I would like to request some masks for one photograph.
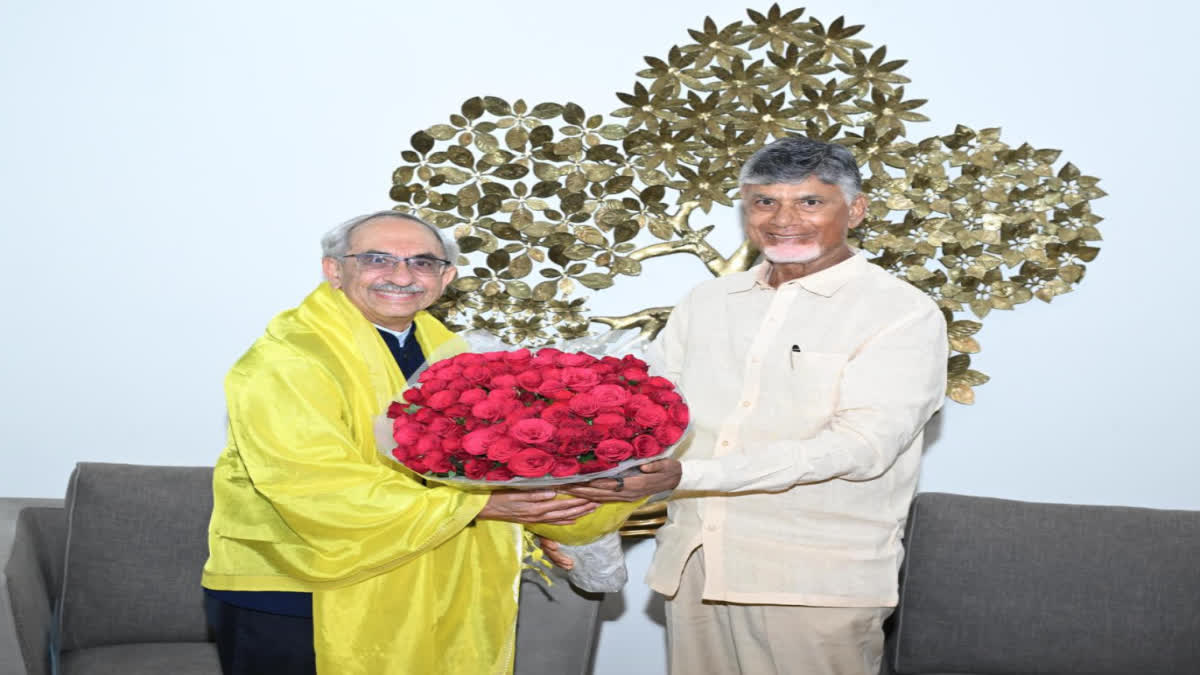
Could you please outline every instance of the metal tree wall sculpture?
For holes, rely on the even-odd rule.
[[[1097,254],[1100,235],[1090,202],[1106,194],[1069,162],[1055,168],[1060,151],[1003,143],[999,129],[973,129],[958,124],[951,133],[908,141],[908,125],[929,121],[917,111],[926,100],[905,98],[904,60],[889,60],[887,50],[856,38],[864,26],[848,26],[841,17],[828,24],[773,5],[766,13],[747,9],[749,20],[719,27],[708,17],[700,30],[688,30],[693,42],[670,48],[664,58],[648,57],[630,91],[616,94],[622,105],[606,118],[571,103],[509,101],[495,96],[471,97],[445,122],[415,133],[394,174],[391,195],[399,206],[453,232],[463,249],[462,275],[433,310],[452,327],[488,329],[510,343],[528,346],[588,334],[589,324],[639,329],[651,337],[664,323],[671,307],[649,307],[621,316],[592,316],[587,309],[588,292],[612,287],[620,276],[640,276],[648,259],[671,255],[690,254],[716,276],[749,269],[759,254],[746,242],[726,256],[706,240],[715,225],[699,223],[715,204],[733,206],[740,164],[763,144],[794,133],[847,145],[862,166],[870,213],[850,238],[874,263],[925,291],[940,305],[948,323],[950,348],[948,396],[968,405],[987,376],[970,367],[981,323],[958,316],[967,312],[982,320],[992,309],[1011,309],[1036,297],[1046,302],[1074,289]]]

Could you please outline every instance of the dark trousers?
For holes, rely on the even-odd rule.
[[[311,618],[281,615],[244,608],[229,604],[212,597],[206,597],[206,610],[208,624],[216,639],[222,671],[226,675],[316,675],[315,656],[313,642],[313,624]]]

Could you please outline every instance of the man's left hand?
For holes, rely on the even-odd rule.
[[[662,459],[639,466],[641,474],[622,478],[601,478],[583,484],[560,487],[561,491],[596,502],[631,502],[648,496],[675,489],[681,479],[681,463],[673,459]]]

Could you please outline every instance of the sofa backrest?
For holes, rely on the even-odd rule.
[[[114,644],[145,642],[182,642],[207,640],[201,572],[207,557],[207,528],[212,506],[211,467],[177,467],[92,463],[79,463],[72,475],[66,499],[67,534],[59,608],[60,648],[64,651]]]
[[[1036,673],[1111,675],[1147,674],[1166,675],[1200,673],[1200,512],[1109,506],[1085,506],[1035,503],[924,492],[913,503],[907,530],[900,605],[896,613],[893,662],[897,674],[949,673],[998,675]]]

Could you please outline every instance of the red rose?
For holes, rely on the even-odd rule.
[[[443,390],[435,393],[430,396],[427,401],[428,407],[437,410],[442,410],[456,403],[458,399],[458,394],[451,390]]]
[[[465,405],[460,403],[449,407],[442,411],[442,414],[449,418],[464,418],[470,414],[471,406]]]
[[[421,436],[417,441],[415,448],[418,453],[425,454],[441,450],[441,443],[440,438],[431,434],[427,434]]]
[[[497,421],[504,415],[504,404],[498,400],[494,400],[490,399],[472,405],[471,414],[478,419],[489,421]]]
[[[580,471],[581,474],[594,473],[610,469],[615,468],[616,464],[607,461],[599,460],[592,460],[581,464]]]
[[[507,437],[499,437],[488,446],[487,453],[487,458],[501,462],[507,462],[522,447],[514,440]]]
[[[449,460],[449,455],[439,450],[426,453],[424,459],[428,471],[435,473],[447,473],[453,470],[453,467]]]
[[[473,384],[482,384],[488,381],[493,376],[488,368],[481,365],[464,368],[462,377]]]
[[[682,427],[686,427],[690,420],[690,412],[688,406],[682,403],[677,403],[669,406],[668,411],[673,422]]]
[[[613,462],[620,462],[632,456],[634,452],[634,447],[628,442],[622,440],[612,439],[599,442],[595,450],[596,457],[601,460]]]
[[[556,454],[561,457],[578,457],[592,450],[592,445],[581,440],[578,439],[570,441],[559,441],[557,447],[554,449]]]
[[[636,384],[645,381],[648,377],[647,371],[643,368],[626,367],[620,373],[623,378],[631,383]]]
[[[581,393],[576,395],[569,400],[568,404],[572,412],[583,417],[589,417],[595,414],[599,410],[599,405],[595,397],[589,393]]]
[[[507,388],[505,389],[495,389],[489,392],[487,398],[492,401],[517,400],[517,392],[513,389]]]
[[[521,420],[512,425],[509,431],[510,436],[527,445],[534,445],[548,442],[554,437],[555,427],[544,420],[535,418]]]
[[[421,391],[422,390],[424,399],[426,400],[435,393],[448,389],[449,385],[449,381],[440,379],[432,379],[429,381],[422,383]]]
[[[506,420],[512,425],[519,421],[537,417],[538,413],[530,407],[526,407],[518,402],[514,401],[511,409],[506,411]]]
[[[500,375],[495,375],[488,381],[488,386],[493,389],[510,389],[515,388],[518,384],[517,378],[510,374],[498,374]]]
[[[623,406],[629,399],[630,395],[624,388],[618,385],[610,384],[599,384],[593,388],[590,392],[596,399],[600,407],[605,408]]]
[[[674,389],[674,384],[669,380],[660,376],[652,376],[647,379],[645,383],[647,386],[659,389],[665,389],[669,390]]]
[[[412,404],[420,404],[424,399],[424,394],[421,388],[414,387],[410,387],[403,392],[402,396],[405,401]]]
[[[565,391],[565,387],[561,380],[555,379],[547,379],[544,373],[543,380],[536,390],[538,394],[552,398],[554,394]]]
[[[677,403],[682,402],[682,396],[677,392],[673,390],[657,389],[651,389],[648,394],[653,401],[661,405],[668,406]]]
[[[503,435],[494,427],[485,427],[470,432],[463,436],[461,443],[462,448],[469,454],[479,456],[487,454],[491,445]]]
[[[413,423],[394,426],[393,431],[393,438],[398,445],[407,446],[413,446],[422,435],[424,431],[423,425]]]
[[[434,419],[438,418],[438,414],[433,410],[429,408],[420,408],[412,417],[415,421],[424,424],[430,423]]]
[[[451,433],[457,430],[457,424],[451,419],[443,417],[434,420],[428,427],[428,432],[436,436],[443,436]]]
[[[473,405],[487,399],[488,395],[488,392],[482,389],[476,388],[463,391],[459,398],[459,403],[467,405]]]
[[[565,368],[570,367],[585,367],[597,362],[596,358],[586,353],[578,352],[576,353],[568,353],[560,355],[556,360],[557,364]]]
[[[555,464],[555,457],[544,451],[536,448],[524,448],[513,455],[507,462],[508,469],[516,476],[529,477],[540,477],[546,475]]]
[[[408,468],[418,474],[423,474],[429,470],[422,456],[409,456],[407,460],[404,463]]]
[[[501,482],[510,480],[513,478],[513,474],[505,467],[497,467],[488,471],[484,476],[485,480],[493,482]]]
[[[559,426],[572,418],[572,412],[568,405],[556,402],[547,406],[540,414],[541,418],[553,425]]]
[[[511,364],[519,364],[530,359],[531,357],[531,352],[527,349],[524,348],[502,353],[505,361]]]
[[[623,414],[605,413],[599,413],[593,419],[594,426],[611,427],[624,424],[627,420]]]
[[[565,421],[557,426],[556,438],[562,441],[574,441],[581,440],[589,426],[580,422],[573,423]]]
[[[564,386],[572,391],[579,392],[588,391],[600,383],[600,378],[598,374],[591,370],[586,368],[573,367],[563,368],[562,375],[562,382]]]
[[[654,403],[646,394],[632,394],[624,407],[631,413],[641,407],[648,405],[654,405]]]
[[[608,432],[611,437],[624,440],[628,440],[637,434],[639,429],[627,423],[623,423],[609,428]]]
[[[640,407],[634,412],[633,419],[636,423],[649,428],[656,427],[667,421],[668,415],[667,411],[660,406],[652,404]]]
[[[569,457],[560,457],[556,459],[554,464],[549,474],[554,477],[565,477],[578,474],[580,470],[580,464],[576,459]]]
[[[526,370],[519,373],[515,376],[518,386],[527,390],[535,391],[542,382],[542,376],[537,370]]]
[[[652,457],[662,452],[663,446],[653,436],[647,435],[638,435],[631,441],[634,449],[634,455],[639,458]]]
[[[404,446],[399,446],[392,450],[393,457],[402,463],[405,463],[411,454],[408,448]]]
[[[392,402],[389,406],[386,414],[389,419],[394,419],[403,415],[406,408],[407,408],[407,404],[398,402]]]
[[[450,434],[441,437],[441,444],[442,450],[448,453],[455,453],[462,449],[462,436],[456,433]]]
[[[457,355],[451,359],[453,364],[462,368],[466,368],[474,366],[482,366],[487,360],[483,354],[468,352]]]
[[[584,426],[582,440],[595,444],[608,439],[610,436],[607,428],[592,426]]]
[[[482,479],[491,467],[492,461],[477,458],[473,458],[463,463],[463,472],[466,477],[470,479],[477,480]]]
[[[667,446],[672,445],[682,437],[683,433],[683,428],[673,424],[665,424],[654,430],[653,435],[662,445]]]

